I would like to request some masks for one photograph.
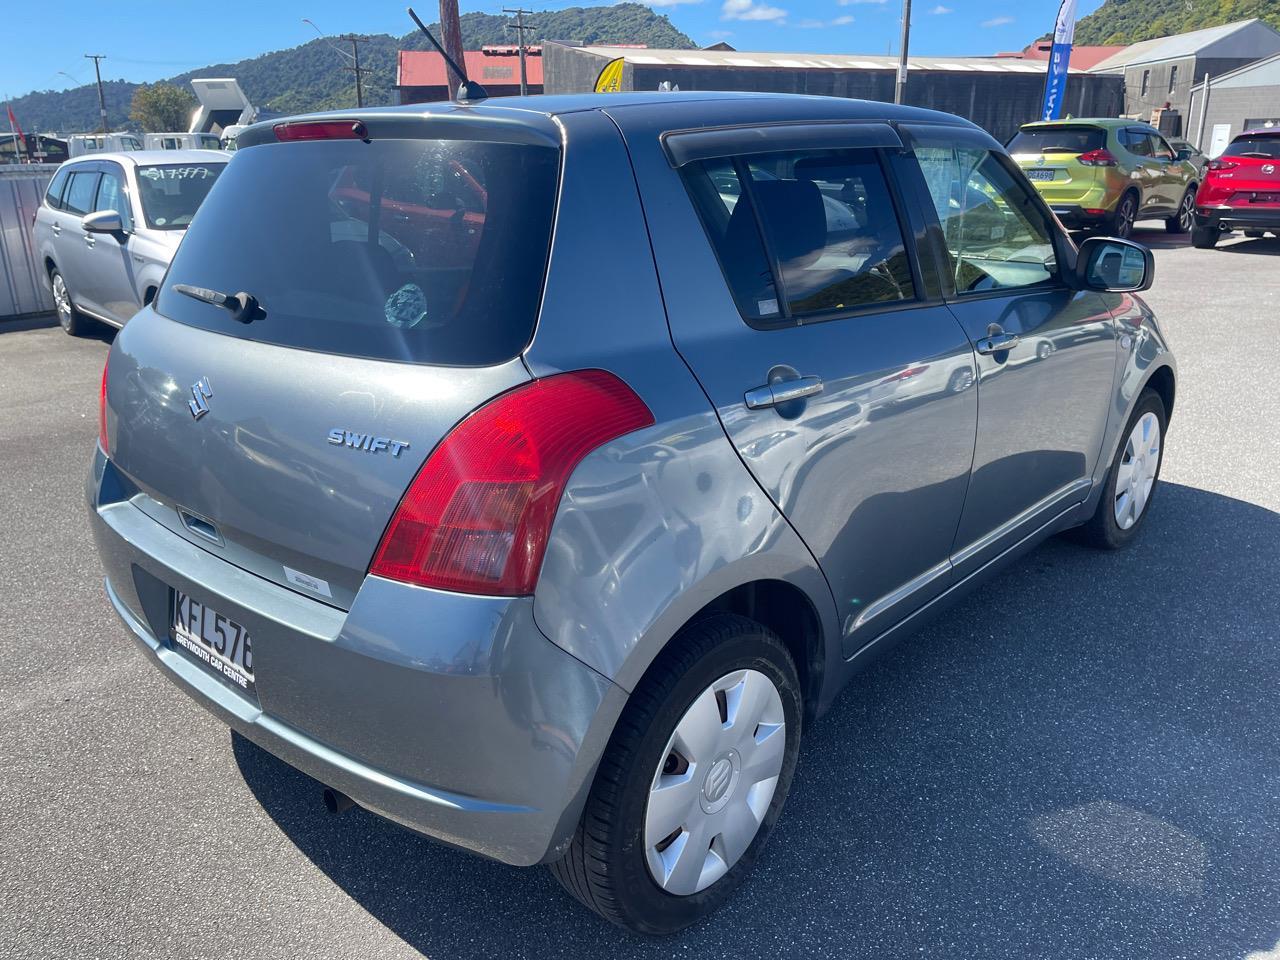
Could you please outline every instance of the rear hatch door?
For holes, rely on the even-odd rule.
[[[136,504],[198,546],[308,596],[345,608],[358,590],[383,532],[420,464],[452,426],[485,401],[530,378],[519,356],[532,333],[540,301],[560,159],[552,144],[469,140],[455,131],[449,139],[378,139],[353,139],[260,144],[240,150],[195,218],[154,305],[120,331],[110,365],[111,459],[137,489]],[[253,296],[261,309],[235,313],[186,288]]]

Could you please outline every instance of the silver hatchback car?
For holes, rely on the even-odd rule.
[[[66,332],[77,335],[94,319],[119,328],[154,297],[173,255],[199,205],[229,161],[226,153],[206,150],[159,150],[96,154],[62,164],[51,181],[34,221],[36,247],[51,288],[59,321]]]
[[[1077,249],[998,143],[970,123],[936,112],[840,99],[704,93],[547,97],[318,115],[253,126],[199,212],[156,298],[116,337],[102,381],[101,432],[87,491],[110,602],[157,668],[236,731],[320,781],[331,810],[358,805],[440,840],[516,866],[543,863],[587,906],[633,931],[677,930],[723,903],[755,862],[790,790],[803,726],[821,715],[854,672],[1038,541],[1069,528],[1099,547],[1118,548],[1137,535],[1150,508],[1175,392],[1174,360],[1140,292],[1152,281],[1151,253],[1131,242],[1091,237]]]

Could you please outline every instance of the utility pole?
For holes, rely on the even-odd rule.
[[[371,38],[364,35],[344,34],[335,38],[337,40],[351,43],[353,52],[353,65],[345,67],[345,69],[352,70],[355,76],[357,107],[362,109],[363,105],[362,80],[361,76],[363,72],[372,72],[367,68],[361,68],[359,58],[359,43],[366,42]]]
[[[105,55],[89,55],[87,54],[83,56],[94,61],[100,111],[101,130],[103,134],[109,133],[107,121],[107,114],[103,89],[100,71],[100,60],[105,59]]]
[[[440,0],[439,4],[442,44],[450,59],[465,68],[459,13],[458,0]],[[446,70],[451,79],[449,92],[450,100],[457,100],[457,90],[465,78],[459,75],[446,64]]]
[[[524,38],[525,31],[534,29],[523,24],[523,16],[533,12],[519,8],[514,9],[503,8],[504,13],[516,15],[517,21],[513,28],[509,23],[508,27],[516,31],[518,38],[518,47],[520,66],[520,92],[521,96],[527,95],[526,45]]]
[[[903,0],[901,44],[894,99],[895,104],[904,104],[908,71],[909,38],[911,15],[911,0]]]

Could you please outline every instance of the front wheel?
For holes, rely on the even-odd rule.
[[[1215,226],[1207,226],[1195,225],[1191,232],[1191,241],[1193,247],[1201,249],[1210,249],[1216,246],[1221,235],[1220,229]]]
[[[1183,234],[1191,230],[1194,223],[1195,191],[1189,188],[1184,194],[1175,215],[1165,220],[1166,231],[1173,234]]]
[[[1149,506],[1157,487],[1163,454],[1163,440],[1167,425],[1167,413],[1162,399],[1156,391],[1148,388],[1141,396],[1125,428],[1125,433],[1107,475],[1102,496],[1092,517],[1075,532],[1078,540],[1103,549],[1118,549],[1128,544],[1137,534],[1149,511]]]
[[[717,614],[694,622],[674,638],[631,696],[602,759],[582,817],[565,857],[549,866],[560,883],[581,902],[607,920],[641,934],[663,934],[676,931],[709,914],[727,900],[749,872],[783,807],[794,771],[801,732],[802,701],[798,676],[790,655],[778,637],[763,626],[737,615]]]

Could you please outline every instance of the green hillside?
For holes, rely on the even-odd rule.
[[[236,77],[254,105],[274,113],[292,113],[352,106],[356,99],[352,72],[342,68],[351,62],[319,38],[302,45],[237,62],[212,64],[162,81],[185,86],[192,77]],[[536,12],[525,20],[533,29],[528,42],[552,39],[585,43],[626,42],[656,47],[693,48],[694,42],[670,23],[669,19],[636,2]],[[98,129],[97,87],[87,85],[65,91],[37,91],[12,100],[13,109],[25,130],[66,134]],[[371,70],[363,76],[365,105],[393,104],[397,49],[427,49],[426,39],[416,30],[400,38],[377,34],[361,46],[361,67]],[[466,13],[461,18],[464,48],[477,49],[482,45],[514,42],[514,34],[506,28],[509,18],[482,13]],[[138,84],[114,79],[103,85],[110,128],[128,128],[129,103]],[[432,31],[439,37],[438,24],[431,24]]]
[[[1081,45],[1110,44],[1126,44],[1258,17],[1280,30],[1280,0],[1108,0],[1098,10],[1080,20],[1075,33],[1075,43]]]

